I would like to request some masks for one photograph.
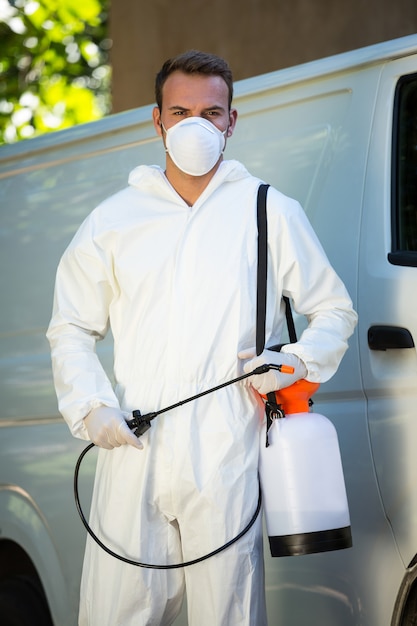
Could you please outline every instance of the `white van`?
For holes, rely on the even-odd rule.
[[[410,626],[417,622],[417,356],[414,341],[417,336],[417,35],[238,82],[234,104],[240,112],[237,129],[227,148],[226,158],[239,158],[249,170],[302,203],[330,259],[347,286],[359,315],[359,324],[338,373],[315,395],[315,410],[333,420],[339,436],[350,507],[353,548],[308,556],[271,558],[266,546],[266,588],[270,626]],[[86,442],[74,440],[57,412],[45,332],[50,318],[54,278],[59,258],[84,216],[107,196],[126,185],[128,172],[140,163],[164,163],[164,152],[150,120],[152,107],[144,107],[86,125],[0,148],[1,257],[0,390],[0,620],[6,626],[76,626],[79,580],[86,533],[75,509],[72,490],[74,465]],[[82,464],[81,497],[87,513],[95,458],[94,449]],[[111,341],[102,345],[101,355],[107,365],[111,365]],[[184,610],[176,626],[187,624]],[[296,319],[299,331],[304,320]]]

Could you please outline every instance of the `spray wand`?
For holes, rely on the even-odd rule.
[[[192,396],[162,409],[142,415],[139,409],[132,412],[132,419],[126,421],[129,427],[138,438],[146,432],[151,426],[151,421],[160,414],[170,411],[192,401],[240,381],[249,377],[265,373],[272,369],[284,373],[291,374],[295,371],[293,367],[282,364],[277,365],[273,364],[263,364],[250,372]]]

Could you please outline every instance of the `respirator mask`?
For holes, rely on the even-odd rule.
[[[227,130],[221,131],[210,122],[200,117],[188,117],[167,130],[162,126],[166,134],[166,151],[176,166],[185,173],[194,176],[201,176],[206,174],[214,167],[224,150],[226,141],[225,136]]]

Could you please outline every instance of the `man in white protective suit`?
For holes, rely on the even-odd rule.
[[[267,351],[255,357],[257,241],[256,200],[260,180],[252,176],[240,162],[223,160],[224,149],[235,128],[238,113],[232,106],[232,75],[224,59],[192,50],[166,62],[157,76],[153,122],[166,150],[166,168],[142,165],[131,171],[127,187],[103,202],[87,217],[63,255],[57,273],[53,315],[48,329],[59,408],[74,435],[100,446],[90,519],[92,529],[109,548],[131,559],[150,564],[176,564],[197,559],[233,539],[250,521],[258,503],[258,438],[264,411],[260,395],[302,379],[324,383],[334,374],[346,350],[357,319],[345,287],[331,267],[300,205],[271,187],[268,192],[269,273],[266,346],[279,343],[285,322],[282,295],[290,296],[295,311],[306,316],[309,324],[296,343],[285,345],[280,353]],[[112,558],[88,537],[82,575],[79,625],[84,626],[136,626],[173,624],[186,591],[190,626],[266,626],[261,515],[249,531],[228,549],[193,566],[168,569],[139,568]],[[125,423],[135,408],[149,414],[252,370],[262,363],[283,363],[295,369],[292,375],[273,370],[249,378],[158,416],[148,431],[138,439]],[[114,388],[105,374],[95,352],[96,341],[104,337],[110,324],[114,338]]]

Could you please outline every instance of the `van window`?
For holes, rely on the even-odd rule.
[[[397,85],[394,103],[392,177],[392,251],[388,259],[395,264],[402,265],[417,266],[417,74],[401,77]]]

